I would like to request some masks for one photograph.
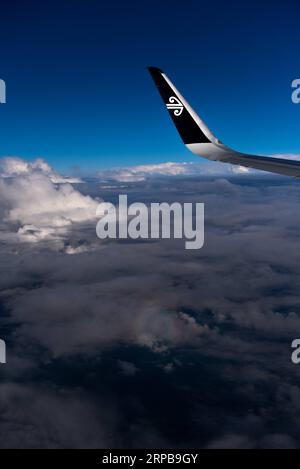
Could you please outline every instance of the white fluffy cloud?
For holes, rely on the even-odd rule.
[[[99,177],[106,180],[113,180],[121,182],[141,182],[151,177],[168,176],[230,176],[238,174],[248,174],[246,175],[261,173],[265,175],[272,174],[240,166],[220,163],[212,161],[198,160],[195,157],[195,162],[170,162],[154,164],[132,166],[130,167],[118,168],[102,171],[98,173]],[[300,160],[300,154],[276,154],[271,157],[295,160]]]
[[[39,158],[32,162],[28,162],[17,157],[5,157],[0,160],[0,178],[9,178],[27,175],[36,174],[43,175],[49,178],[52,182],[57,184],[69,182],[70,183],[78,183],[82,181],[77,178],[64,177],[59,174],[44,160]]]
[[[272,157],[277,158],[289,159],[297,161],[300,161],[300,154],[276,154],[272,155]]]
[[[134,166],[125,168],[119,168],[103,171],[98,174],[101,179],[115,180],[121,182],[136,182],[143,181],[150,177],[167,176],[223,176],[236,174],[238,173],[255,172],[246,168],[237,166],[225,165],[215,162],[203,162],[199,163],[183,162],[166,162],[166,163],[143,165]]]
[[[70,184],[70,179],[60,176],[44,160],[39,160],[29,163],[18,158],[3,158],[0,164],[0,190],[2,218],[9,226],[14,225],[13,232],[17,233],[17,238],[26,241],[37,241],[55,237],[72,224],[84,222],[95,218],[98,202],[89,196],[83,195]]]

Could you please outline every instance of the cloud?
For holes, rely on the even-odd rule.
[[[137,372],[138,370],[136,366],[132,363],[125,361],[119,360],[118,363],[122,374],[126,376],[134,376]]]
[[[110,180],[115,180],[121,182],[140,182],[149,178],[158,177],[185,176],[211,176],[230,175],[248,173],[254,173],[254,171],[247,168],[237,166],[223,165],[213,162],[202,161],[201,163],[194,163],[184,162],[180,163],[176,162],[170,162],[148,165],[142,165],[123,168],[119,168],[103,171],[98,173],[99,179]]]
[[[56,185],[49,179],[43,175],[30,174],[25,176],[20,176],[11,180],[4,179],[0,180],[0,191],[1,197],[7,208],[7,220],[12,221],[18,221],[24,224],[35,224],[39,226],[47,226],[49,225],[58,227],[68,225],[73,222],[80,222],[88,220],[95,217],[95,211],[98,204],[91,197],[83,195],[69,184],[64,184]]]
[[[75,223],[81,223],[95,218],[98,202],[87,195],[83,195],[71,185],[68,178],[64,178],[57,174],[45,161],[37,160],[30,164],[18,158],[6,158],[1,161],[0,183],[1,211],[2,219],[6,222],[9,229],[16,234],[15,239],[31,242],[59,237],[65,233],[65,229]],[[8,238],[5,232],[2,237]]]
[[[109,429],[112,424],[114,412],[110,407],[109,402],[102,402],[102,414],[97,413],[97,409],[93,402],[82,401],[79,391],[76,395],[71,395],[63,390],[50,390],[44,387],[34,386],[26,386],[9,382],[0,384],[1,405],[0,410],[1,421],[0,432],[0,448],[52,448],[76,448],[80,447],[89,448],[110,447],[113,442],[113,438],[109,436]]]
[[[17,157],[5,157],[0,159],[0,178],[12,178],[20,176],[30,175],[35,174],[39,175],[43,175],[50,179],[55,184],[70,182],[68,183],[78,183],[82,182],[81,179],[75,178],[66,177],[62,176],[55,171],[46,161],[40,158],[32,162],[29,162]]]
[[[300,155],[298,154],[273,154],[272,157],[276,158],[289,159],[297,161],[300,161]]]
[[[113,180],[121,182],[140,182],[150,178],[178,176],[226,176],[241,175],[245,174],[249,175],[262,174],[266,176],[272,177],[272,174],[241,166],[226,164],[221,164],[218,162],[208,161],[202,158],[197,162],[169,162],[154,164],[132,166],[130,167],[118,168],[102,171],[97,174],[101,180]],[[271,157],[287,159],[300,160],[300,155],[296,154],[276,154]]]

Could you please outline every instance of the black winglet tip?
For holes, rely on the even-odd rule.
[[[152,74],[150,75],[162,74],[163,72],[160,68],[151,66],[149,66],[147,67],[149,71]]]

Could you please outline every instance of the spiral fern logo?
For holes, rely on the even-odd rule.
[[[184,108],[183,104],[181,103],[177,97],[173,96],[172,95],[169,99],[169,103],[167,104],[166,105],[168,110],[172,110],[175,112],[173,112],[175,116],[179,116],[181,115]]]

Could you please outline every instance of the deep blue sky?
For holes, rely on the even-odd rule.
[[[0,75],[7,83],[7,104],[0,106],[1,139],[0,156],[15,155],[28,159],[42,156],[57,168],[67,170],[76,165],[88,170],[113,166],[166,161],[196,160],[185,149],[174,129],[146,70],[146,65],[156,65],[163,68],[184,95],[222,141],[240,150],[264,154],[280,152],[300,152],[300,107],[291,103],[291,80],[300,77],[300,5],[296,0],[282,1],[217,1],[185,0],[101,1],[95,0],[13,1],[1,3],[0,54]]]

